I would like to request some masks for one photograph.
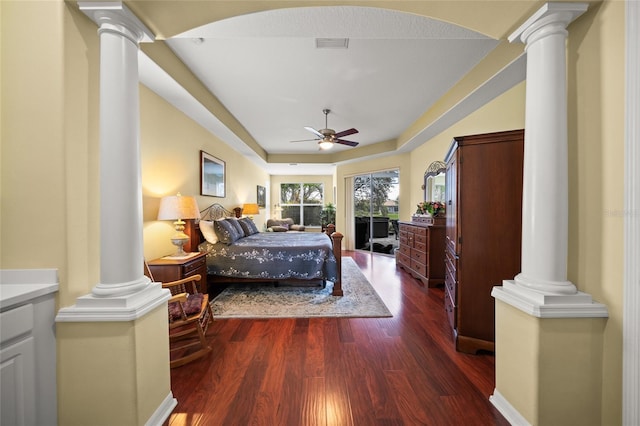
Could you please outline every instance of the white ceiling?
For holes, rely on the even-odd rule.
[[[318,154],[317,141],[294,143],[289,141],[315,138],[304,127],[325,128],[324,108],[329,108],[328,126],[338,132],[355,126],[360,132],[345,138],[359,143],[359,147],[395,139],[413,123],[497,45],[498,41],[458,26],[416,15],[368,7],[334,6],[283,9],[234,17],[195,28],[168,39],[167,44],[229,111],[268,154]],[[334,164],[304,164],[304,167],[267,163],[146,57],[142,54],[140,68],[142,82],[166,98],[234,148],[253,159],[271,174],[323,174],[332,172]],[[316,48],[316,38],[348,38],[348,48]],[[335,145],[332,151],[355,149],[342,145]],[[522,80],[525,68],[521,66],[515,79]]]

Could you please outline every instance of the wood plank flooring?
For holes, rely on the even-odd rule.
[[[393,318],[330,318],[251,320],[216,320],[207,333],[214,349],[208,357],[171,371],[172,391],[179,403],[165,425],[171,426],[194,425],[340,425],[509,425],[488,400],[494,388],[494,358],[492,354],[471,355],[456,353],[444,309],[442,289],[426,289],[404,271],[396,269],[394,257],[360,252],[342,252],[354,259],[393,314]]]

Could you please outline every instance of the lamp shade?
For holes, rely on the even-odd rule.
[[[191,196],[183,196],[178,194],[175,196],[166,196],[161,199],[158,215],[158,220],[194,219],[200,218],[200,212],[195,197]]]
[[[247,203],[243,204],[243,209],[242,213],[246,215],[260,214],[259,213],[259,208],[258,204],[254,203]]]

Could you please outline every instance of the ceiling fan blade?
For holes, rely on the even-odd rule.
[[[339,138],[350,135],[358,133],[358,130],[354,128],[353,128],[339,132],[334,135],[334,137]]]
[[[340,144],[347,145],[353,147],[357,146],[360,143],[351,141],[340,139],[334,139],[333,141]]]
[[[311,127],[303,127],[307,130],[313,133],[319,137],[320,138],[324,138],[324,135],[318,131]]]
[[[314,139],[310,139],[300,140],[288,141],[291,143],[305,142],[312,141],[316,141],[320,139],[316,138]]]

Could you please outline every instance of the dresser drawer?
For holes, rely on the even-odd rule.
[[[200,273],[205,266],[206,262],[206,257],[201,257],[191,262],[187,263],[183,266],[183,273],[184,277],[190,276],[195,274]]]
[[[411,247],[410,247],[407,245],[401,245],[399,248],[399,252],[404,255],[410,258],[411,256]]]
[[[455,330],[457,325],[456,320],[456,314],[457,309],[452,300],[447,289],[445,289],[444,302],[444,308],[451,327]]]
[[[398,252],[397,255],[397,262],[398,264],[403,266],[410,267],[411,265],[411,261],[410,257],[406,255],[401,252]]]
[[[451,274],[454,281],[457,281],[457,270],[458,264],[457,259],[453,256],[449,250],[445,250],[445,266],[447,274]]]
[[[410,255],[412,259],[420,262],[424,264],[426,264],[426,252],[415,249],[411,249],[411,253]]]
[[[412,258],[411,263],[411,269],[415,271],[418,274],[424,277],[426,277],[426,265]]]
[[[414,240],[416,243],[420,243],[426,245],[427,241],[427,237],[426,235],[416,234],[418,233],[414,234]]]
[[[427,247],[426,243],[422,242],[415,241],[413,246],[414,250],[418,251],[422,253],[426,253],[427,251]]]
[[[413,231],[417,238],[418,236],[423,237],[426,242],[427,228],[414,226],[414,230]]]
[[[408,245],[409,243],[409,239],[406,232],[401,232],[399,236],[399,244],[402,245]]]
[[[445,273],[445,287],[447,291],[447,292],[450,296],[452,301],[456,302],[457,292],[457,283],[455,279],[453,277],[449,270]]]

